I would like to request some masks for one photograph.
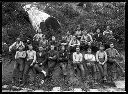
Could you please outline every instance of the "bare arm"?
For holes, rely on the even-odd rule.
[[[107,62],[107,53],[105,51],[105,61],[103,62]]]
[[[99,52],[98,50],[96,53],[96,61],[99,62],[98,56]]]
[[[9,53],[11,51],[12,47],[13,47],[17,44],[16,43],[15,41],[9,48]]]
[[[15,58],[16,60],[18,57],[18,51],[16,51]]]
[[[33,64],[36,60],[36,52],[34,50],[34,55]]]
[[[73,53],[73,62],[76,61],[75,57],[75,53]]]
[[[78,61],[82,62],[83,58],[83,56],[84,55],[80,54],[80,60]]]
[[[119,52],[115,49],[116,51],[116,55],[119,56],[120,56]]]

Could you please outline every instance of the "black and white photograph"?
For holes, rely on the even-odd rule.
[[[2,2],[2,53],[0,54],[2,66],[2,92],[126,92],[125,85],[125,8],[126,2],[57,2],[53,2],[44,1],[40,2]]]

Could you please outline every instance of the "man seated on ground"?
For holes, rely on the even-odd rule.
[[[48,77],[51,77],[53,73],[55,67],[57,63],[57,59],[58,55],[57,51],[54,49],[54,45],[51,45],[51,48],[48,52]]]
[[[28,74],[31,68],[32,70],[33,66],[32,68],[33,65],[36,61],[36,51],[33,50],[33,48],[32,44],[29,44],[28,48],[30,49],[28,50],[27,51],[27,61],[25,63],[24,73],[23,78],[23,84],[20,85],[22,86],[27,85],[28,79]]]
[[[76,36],[73,36],[72,40],[69,42],[69,46],[70,52],[74,52],[76,47],[79,46],[80,46],[80,42],[77,38],[76,40]]]
[[[36,72],[41,73],[42,73],[42,79],[44,80],[41,81],[42,85],[44,81],[46,76],[46,71],[43,70],[45,69],[46,70],[45,66],[46,68],[47,59],[47,54],[45,48],[44,49],[41,45],[41,47],[39,47],[39,50],[36,54],[36,59],[37,57],[36,62],[34,65],[34,71],[35,69],[34,73],[35,71],[35,75],[38,73]],[[35,76],[35,77],[36,77],[36,76]]]
[[[59,50],[59,55],[58,60],[59,58],[58,63],[59,61],[64,77],[66,75],[66,71],[68,62],[69,57],[68,59],[68,51],[66,50],[64,45],[62,45],[61,48],[60,52]]]
[[[91,68],[90,67],[90,65],[92,69],[91,73],[92,71],[92,76],[94,80],[95,83],[96,79],[96,68],[95,61],[96,63],[95,55],[92,54],[92,51],[89,47],[87,51],[87,52],[84,56],[85,62],[87,66],[87,68]],[[90,69],[86,70],[88,71]]]
[[[21,83],[23,76],[23,72],[25,63],[26,51],[23,51],[23,46],[21,46],[23,45],[19,46],[18,50],[19,48],[18,52],[17,50],[15,56],[16,62],[13,73],[13,83],[15,83],[16,79],[15,75],[17,75],[16,71],[17,73],[19,69],[19,73],[21,74],[19,74],[21,77],[19,79]]]
[[[79,67],[80,71],[80,75],[83,81],[84,75],[84,71],[83,62],[82,64],[83,56],[81,52],[80,54],[80,48],[78,47],[76,47],[76,52],[73,53],[73,65],[74,71],[75,73],[77,68],[77,71]]]
[[[80,40],[81,46],[81,48],[84,48],[81,50],[85,49],[83,50],[88,50],[86,49],[92,45],[90,44],[94,41],[93,40],[91,35],[86,32],[88,31],[83,31],[83,35],[82,35]]]
[[[124,74],[124,70],[123,69],[118,63],[116,60],[118,59],[120,55],[116,49],[115,50],[114,45],[112,42],[110,45],[110,48],[106,49],[106,51],[108,58],[108,62],[107,60],[108,65],[112,68],[113,71],[111,72],[113,72],[114,80],[116,80],[116,74],[117,68],[116,70],[117,66],[121,71],[123,75]]]
[[[97,64],[99,69],[101,73],[101,77],[104,83],[107,79],[106,80],[107,72],[107,62],[106,64],[107,60],[107,54],[104,50],[104,46],[102,45],[100,45],[99,51],[96,52],[96,61],[99,63]]]

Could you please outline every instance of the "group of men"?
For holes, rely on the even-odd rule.
[[[62,36],[62,39],[58,41],[56,39],[53,35],[51,40],[47,40],[41,30],[39,29],[38,33],[33,37],[33,41],[29,40],[28,39],[26,43],[24,43],[18,38],[16,39],[18,40],[9,47],[9,51],[11,52],[14,50],[16,51],[15,58],[17,63],[16,64],[14,71],[17,69],[21,72],[21,79],[20,79],[22,82],[21,86],[26,84],[27,82],[28,74],[31,68],[36,76],[37,73],[41,73],[43,75],[42,77],[43,81],[42,79],[41,83],[45,82],[44,81],[44,80],[52,76],[55,68],[58,64],[61,67],[64,77],[67,75],[66,69],[67,69],[68,62],[70,61],[73,68],[74,72],[79,69],[80,69],[80,72],[82,80],[86,77],[85,76],[88,72],[88,68],[91,66],[93,69],[93,76],[95,83],[96,81],[96,67],[97,65],[101,73],[102,80],[105,81],[107,80],[107,65],[109,64],[118,66],[121,70],[123,73],[123,70],[116,61],[116,57],[119,57],[119,53],[118,52],[114,47],[113,43],[110,44],[110,48],[106,49],[106,52],[104,49],[104,45],[100,43],[99,50],[96,51],[96,54],[93,54],[92,51],[93,50],[92,45],[94,41],[94,39],[92,35],[88,33],[87,32],[86,30],[82,31],[81,31],[79,25],[74,35],[71,35],[68,31],[67,34],[64,36]],[[100,38],[100,30],[98,29],[96,33],[97,34],[94,34],[96,41],[101,42],[103,41]],[[112,32],[107,26],[107,30],[103,32],[103,35],[112,34]],[[15,81],[15,72],[14,72],[13,77],[13,81]],[[81,51],[83,51],[86,53],[81,53]]]

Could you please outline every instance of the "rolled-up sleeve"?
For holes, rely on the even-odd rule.
[[[34,50],[34,57],[33,62],[37,61],[36,60],[36,52]]]
[[[80,53],[80,63],[82,61],[83,57],[82,53],[81,55]]]

